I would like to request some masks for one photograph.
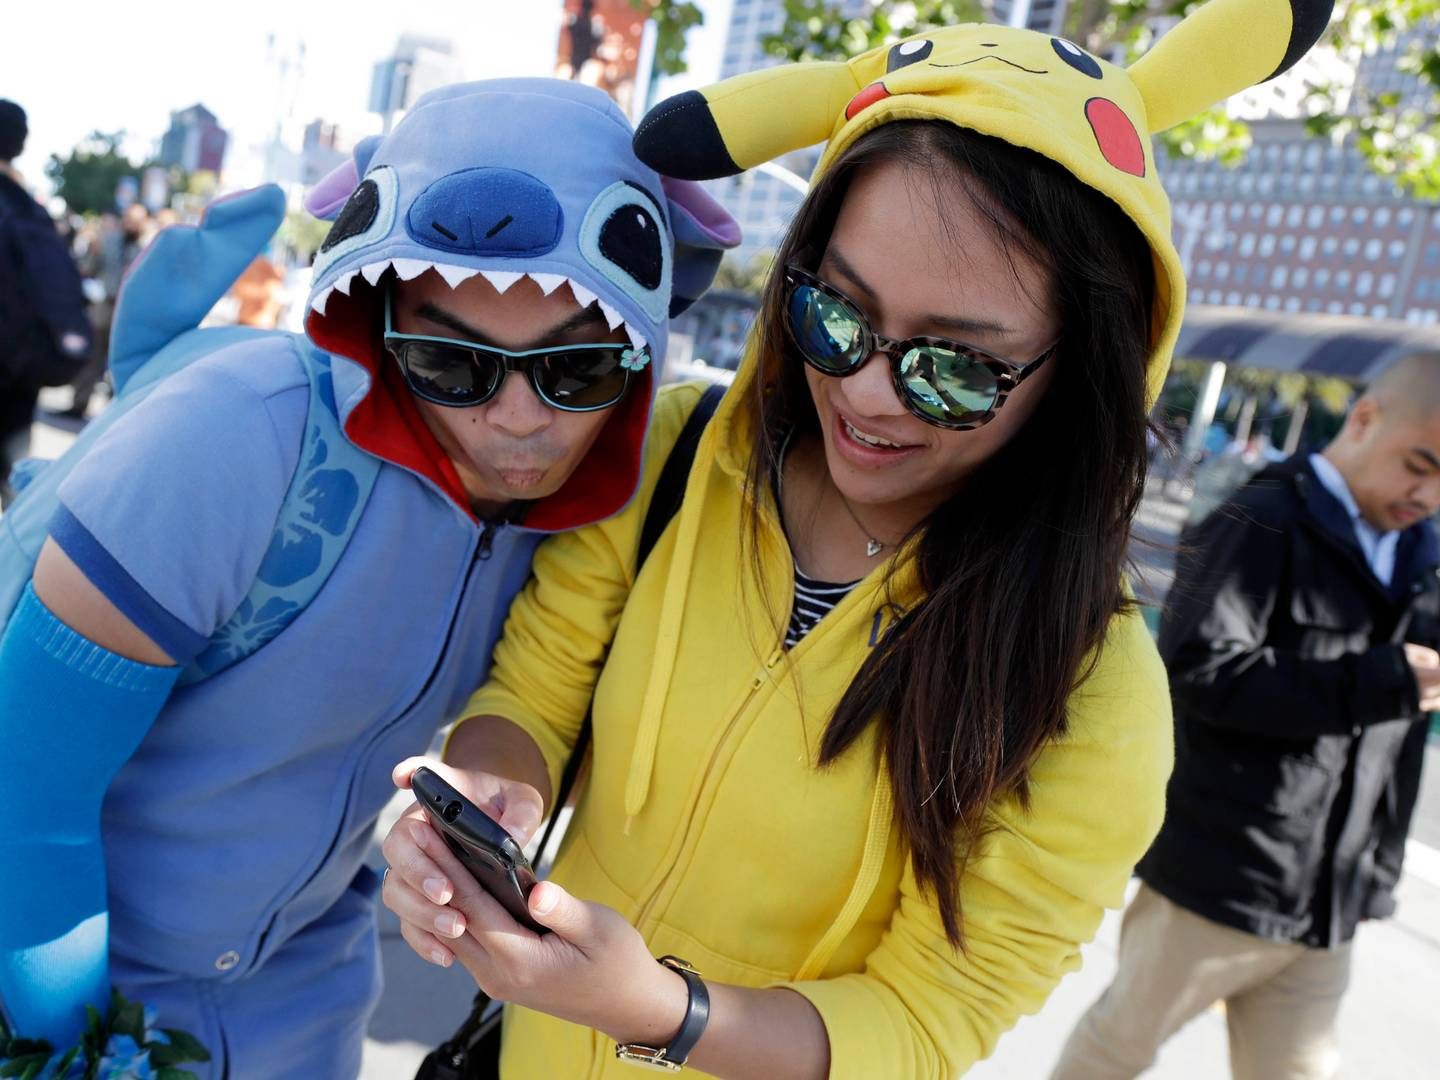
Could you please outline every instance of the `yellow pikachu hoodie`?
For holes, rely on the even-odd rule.
[[[787,655],[781,647],[793,589],[793,562],[770,494],[761,494],[763,588],[740,558],[746,462],[756,435],[741,404],[756,369],[751,355],[701,441],[680,510],[637,577],[633,570],[640,529],[661,465],[699,395],[693,385],[668,389],[657,402],[640,494],[627,512],[595,526],[548,540],[535,557],[534,579],[514,606],[488,682],[466,711],[508,717],[535,737],[555,786],[594,694],[592,771],[552,876],[579,897],[613,906],[639,928],[654,953],[682,955],[711,980],[755,987],[787,986],[809,998],[828,1028],[832,1078],[956,1077],[984,1057],[1022,1014],[1037,1012],[1109,908],[1120,905],[1131,870],[1159,828],[1173,750],[1167,677],[1139,616],[1115,618],[1093,674],[1071,696],[1068,733],[1039,754],[1031,769],[1029,811],[1007,796],[990,807],[992,830],[977,847],[959,887],[967,949],[950,947],[932,897],[918,889],[896,826],[875,727],[827,769],[816,768],[822,734],[837,703],[890,618],[920,598],[902,551],[893,592],[884,594],[885,566],[871,573]],[[1150,239],[1160,281],[1149,382],[1152,398],[1162,383],[1182,313],[1183,285],[1147,132],[1157,130],[1295,62],[1324,29],[1330,4],[1304,9],[1302,0],[1211,0],[1126,72],[1047,35],[990,25],[953,27],[838,63],[771,68],[661,103],[639,127],[636,152],[666,173],[697,178],[720,176],[829,137],[821,170],[865,129],[898,119],[943,118],[1042,151],[1120,203]],[[512,1078],[631,1076],[603,1035],[525,1009],[508,1010],[501,1071]]]

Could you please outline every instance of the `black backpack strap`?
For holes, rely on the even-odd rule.
[[[712,385],[705,390],[689,416],[663,466],[642,527],[638,549],[636,568],[637,575],[680,506],[699,442],[725,393],[724,385]]]
[[[716,384],[707,388],[690,414],[662,469],[642,526],[637,554],[636,577],[663,533],[679,509],[700,440],[725,393],[725,386]],[[553,812],[536,852],[546,852],[558,817],[558,809],[564,806],[572,791],[588,750],[591,733],[591,717],[588,711],[575,745],[563,771],[557,796],[552,802]]]
[[[643,523],[637,552],[636,577],[681,505],[698,444],[726,391],[723,385],[711,385],[702,394],[665,461]],[[500,1010],[482,990],[476,994],[471,1013],[453,1036],[427,1056],[417,1073],[416,1080],[483,1080],[498,1075],[498,1029]],[[569,798],[588,751],[591,734],[591,716],[588,711],[561,778],[557,796],[551,803],[552,812],[537,849],[537,858],[548,849],[562,808]]]

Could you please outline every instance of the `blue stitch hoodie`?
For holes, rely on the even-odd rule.
[[[598,521],[619,512],[636,491],[669,314],[704,289],[724,248],[739,240],[732,222],[694,186],[664,181],[632,156],[629,124],[602,93],[559,80],[473,82],[425,96],[388,137],[362,142],[353,165],[324,180],[307,205],[336,221],[317,262],[306,333],[333,356],[334,394],[346,438],[383,462],[352,538],[326,584],[297,618],[258,651],[208,679],[180,685],[107,794],[102,826],[109,881],[111,952],[117,982],[136,980],[138,997],[169,979],[257,980],[272,957],[338,904],[356,880],[397,760],[421,751],[486,675],[494,643],[541,535]],[[301,453],[310,389],[298,352],[310,342],[276,333],[228,346],[170,378],[104,435],[64,482],[52,536],[111,600],[182,665],[191,662],[241,605],[272,545],[276,518]],[[653,355],[580,467],[558,494],[531,506],[518,525],[480,521],[379,342],[379,287],[387,273],[404,280],[435,272],[454,285],[479,272],[502,292],[527,276],[547,292],[566,287],[581,306],[592,303]],[[136,272],[116,318],[155,307],[164,276]]]

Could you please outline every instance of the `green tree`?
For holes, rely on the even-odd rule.
[[[45,167],[46,175],[54,185],[56,195],[63,199],[73,213],[94,214],[115,210],[116,185],[125,177],[139,178],[146,165],[132,162],[118,149],[125,136],[124,131],[108,133],[95,131],[63,158],[53,154]]]
[[[331,222],[318,219],[301,210],[293,209],[287,212],[279,231],[279,239],[291,249],[301,262],[309,262],[324,241],[331,228]]]
[[[1306,126],[1314,136],[1349,137],[1376,172],[1391,179],[1401,190],[1420,198],[1440,198],[1440,0],[1336,0],[1335,16],[1321,44],[1334,50],[1352,69],[1363,55],[1394,44],[1401,33],[1413,28],[1431,29],[1397,63],[1399,70],[1418,75],[1429,94],[1427,103],[1402,108],[1396,94],[1340,84],[1311,84],[1307,101],[1314,112]],[[844,58],[899,37],[981,18],[980,0],[877,0],[867,18],[844,17],[839,0],[787,0],[785,25],[764,42],[770,54],[791,61]],[[1171,24],[1197,6],[1200,0],[1080,0],[1070,7],[1065,26],[1066,35],[1093,53],[1126,62],[1144,52],[1154,41],[1157,27]],[[1160,141],[1175,155],[1239,164],[1252,142],[1248,126],[1216,107],[1160,135]]]
[[[675,75],[686,71],[685,50],[685,35],[688,30],[703,25],[704,17],[699,5],[693,0],[628,0],[634,10],[651,9],[651,19],[655,22],[657,32],[654,65],[657,72],[664,75]]]
[[[909,34],[945,26],[980,21],[984,18],[980,0],[911,0],[907,2],[877,2],[866,17],[846,17],[838,0],[785,0],[785,20],[779,32],[766,37],[762,43],[769,54],[791,62],[807,60],[842,60]]]

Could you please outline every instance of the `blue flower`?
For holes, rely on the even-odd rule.
[[[111,1035],[106,1045],[106,1054],[100,1059],[98,1076],[103,1080],[154,1080],[154,1073],[148,1050],[141,1048],[130,1035]]]
[[[152,1007],[146,1006],[143,1011],[144,1037],[144,1043],[148,1046],[158,1043],[165,1045],[169,1045],[171,1041],[169,1036],[163,1031],[154,1027],[158,1017],[157,1011]]]
[[[650,358],[647,348],[643,347],[639,349],[631,348],[624,349],[621,354],[620,366],[626,370],[638,372],[648,365]]]

